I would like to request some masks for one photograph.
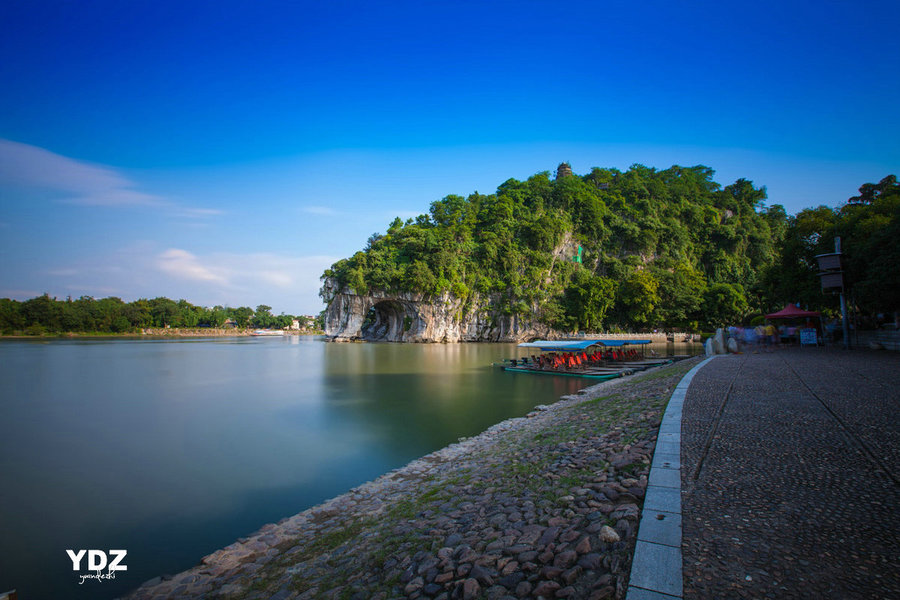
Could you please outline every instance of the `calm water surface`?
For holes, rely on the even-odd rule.
[[[508,344],[419,345],[383,344],[331,344],[309,337],[184,340],[68,340],[0,341],[0,592],[17,587],[20,598],[112,598],[161,573],[175,573],[195,565],[201,557],[269,523],[298,512],[466,436],[479,433],[491,425],[596,382],[587,379],[513,374],[489,367],[499,359],[525,353]],[[127,549],[127,572],[118,572],[116,580],[87,580],[82,586],[65,549]]]

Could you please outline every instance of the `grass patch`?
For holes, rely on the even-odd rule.
[[[365,530],[371,527],[375,523],[374,519],[368,518],[354,521],[345,526],[321,535],[318,537],[301,552],[296,555],[296,562],[303,562],[319,555],[332,552],[360,534]]]
[[[657,380],[669,377],[678,377],[679,379],[692,368],[696,365],[692,359],[687,359],[683,361],[679,361],[648,373],[639,373],[633,376],[632,381],[637,383]]]
[[[543,445],[553,445],[573,440],[580,436],[575,424],[568,424],[553,427],[537,433],[533,438],[533,443]]]
[[[620,468],[618,470],[619,473],[627,475],[635,475],[636,473],[644,468],[650,466],[643,463],[635,462]]]
[[[568,472],[560,477],[557,483],[567,489],[574,487],[582,487],[587,483],[591,482],[598,473],[592,469],[583,468],[577,470]]]
[[[601,404],[605,404],[617,397],[613,395],[606,395],[608,396],[603,396],[596,398],[588,400],[582,403],[582,406],[589,406]]]

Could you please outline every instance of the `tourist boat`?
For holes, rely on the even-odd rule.
[[[664,358],[645,357],[643,345],[650,344],[650,340],[598,340],[557,341],[539,340],[532,342],[519,344],[519,348],[534,348],[541,352],[540,356],[508,359],[498,365],[506,371],[524,373],[570,376],[607,380],[631,374],[635,372],[671,362],[680,357]],[[640,355],[634,349],[627,346],[641,346]]]
[[[282,330],[273,330],[259,329],[251,332],[250,336],[282,336],[286,333]]]

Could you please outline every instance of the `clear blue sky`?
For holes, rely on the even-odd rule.
[[[273,305],[275,312],[317,313],[322,307],[317,295],[321,271],[336,259],[352,254],[395,216],[412,217],[446,194],[490,193],[508,177],[524,178],[568,160],[578,174],[594,166],[626,168],[636,162],[656,167],[706,164],[724,185],[742,176],[768,188],[769,204],[782,203],[791,213],[820,204],[839,206],[863,184],[900,171],[900,5],[896,2],[642,2],[281,2],[53,1],[0,2],[0,297],[29,298],[44,292],[57,296],[182,297],[197,304]]]

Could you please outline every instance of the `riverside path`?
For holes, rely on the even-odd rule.
[[[696,373],[684,401],[681,434],[681,466],[683,598],[900,598],[900,356],[896,353],[805,348],[727,356],[712,360]]]

